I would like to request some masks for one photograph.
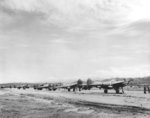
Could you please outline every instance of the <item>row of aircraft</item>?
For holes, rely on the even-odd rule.
[[[84,90],[89,90],[95,87],[95,88],[104,89],[104,93],[108,93],[108,90],[113,89],[115,90],[117,94],[119,94],[121,89],[123,94],[124,92],[123,87],[127,86],[127,84],[128,86],[130,82],[134,80],[130,80],[126,81],[125,79],[123,80],[116,80],[100,81],[96,81],[90,84],[85,83],[81,84],[79,84],[76,82],[70,84],[66,84],[66,85],[59,87],[62,88],[67,89],[69,91],[74,90],[72,91],[76,91],[78,89],[79,91]]]
[[[75,92],[75,91],[80,90],[78,91],[85,90],[89,90],[95,87],[95,88],[104,89],[104,93],[108,93],[108,90],[113,89],[115,90],[116,94],[119,94],[121,89],[123,94],[124,92],[123,87],[127,86],[132,81],[134,80],[128,80],[124,79],[120,80],[110,79],[112,80],[96,81],[93,82],[92,80],[90,83],[81,81],[82,80],[75,81],[77,82],[69,83],[64,83],[66,84],[58,83],[54,83],[48,84],[50,83],[44,84],[34,84],[32,87],[33,88],[37,90],[47,89],[51,91],[54,91],[58,89],[65,89],[69,91],[71,91],[71,90]],[[31,86],[27,84],[22,85],[16,86],[14,88],[16,88],[21,89],[21,88],[24,89],[30,88]],[[12,89],[13,87],[9,87]]]

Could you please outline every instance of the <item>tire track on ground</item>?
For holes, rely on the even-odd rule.
[[[150,115],[150,109],[140,107],[134,106],[121,105],[111,104],[100,103],[87,101],[78,100],[76,101],[68,100],[67,99],[68,103],[83,106],[91,107],[96,108],[100,110],[106,110],[110,111],[114,113],[123,113],[123,112],[127,113],[140,114],[138,113],[142,114],[145,114]]]

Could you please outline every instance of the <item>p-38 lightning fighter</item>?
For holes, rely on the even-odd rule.
[[[79,79],[79,80],[71,83],[67,83],[59,87],[59,88],[66,89],[69,91],[71,91],[71,89],[74,91],[76,91],[77,87],[78,88],[80,92],[81,90],[84,86],[85,85],[81,79]]]
[[[29,87],[29,85],[28,84],[24,84],[22,85],[14,86],[14,88],[21,89],[21,88],[24,89],[28,89]]]
[[[67,89],[69,91],[71,91],[72,88],[74,92],[77,86],[77,82],[72,82],[74,83],[67,83],[58,88]]]
[[[79,79],[77,82],[74,82],[70,84],[63,85],[61,88],[67,89],[69,91],[72,89],[74,92],[78,87],[79,91],[84,90],[89,90],[94,87],[96,88],[103,89],[104,89],[104,93],[108,93],[109,88],[110,89],[114,89],[118,95],[120,93],[120,89],[122,89],[122,93],[124,93],[123,87],[127,86],[131,80],[127,81],[124,79],[120,80],[110,79],[112,80],[97,81],[95,81],[90,84],[89,85],[87,81],[87,83],[82,81],[82,83]]]
[[[33,88],[38,90],[47,89],[51,91],[51,90],[56,91],[54,90],[58,89],[61,84],[62,83],[45,83],[47,84],[35,85]]]
[[[111,80],[107,80],[103,81],[95,82],[89,86],[91,86],[92,89],[92,87],[96,87],[100,89],[102,89],[100,88],[104,89],[104,93],[108,93],[109,88],[110,89],[114,89],[118,95],[120,93],[120,89],[122,89],[122,93],[124,93],[123,87],[127,86],[129,83],[130,82],[134,80],[130,80],[128,81],[125,79],[121,80],[117,80],[113,79]]]

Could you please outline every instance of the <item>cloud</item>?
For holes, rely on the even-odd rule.
[[[108,70],[99,70],[92,74],[91,76],[92,76],[96,77],[101,76],[105,78],[106,76],[107,78],[114,77],[138,77],[149,76],[150,70],[150,66],[148,65],[139,65],[135,66],[131,66],[119,68],[115,67],[110,67],[110,69]]]
[[[19,0],[0,0],[0,58],[3,60],[0,64],[2,68],[0,72],[2,72],[4,76],[8,81],[11,76],[16,77],[18,81],[24,78],[24,80],[30,80],[28,78],[39,79],[51,77],[56,78],[69,78],[90,75],[93,73],[100,76],[118,76],[122,75],[129,70],[129,76],[132,69],[135,71],[135,74],[141,71],[135,68],[144,68],[142,73],[146,73],[147,68],[136,66],[137,64],[149,65],[149,46],[150,42],[149,27],[149,14],[146,18],[146,10],[144,6],[149,3],[147,0],[85,0],[26,0],[23,1]],[[135,11],[140,11],[138,15]],[[5,75],[10,72],[10,76]],[[142,8],[139,7],[142,2]],[[136,18],[132,17],[136,15]]]
[[[148,65],[140,65],[138,66],[124,67],[117,69],[119,68],[111,68],[112,73],[117,76],[120,76],[125,77],[123,76],[130,77],[138,77],[149,76],[150,70],[150,66]]]
[[[112,1],[106,0],[98,1],[100,0],[83,0],[85,1],[77,0],[59,0],[59,2],[54,0],[28,0],[24,1],[14,0],[1,0],[0,5],[1,9],[0,10],[3,15],[2,17],[6,16],[10,18],[10,21],[6,21],[6,22],[10,22],[12,21],[20,23],[23,18],[25,23],[25,25],[32,21],[36,21],[37,19],[41,18],[42,23],[49,24],[53,24],[60,27],[74,28],[78,27],[80,29],[91,29],[96,28],[100,29],[106,27],[114,27],[119,25],[128,23],[129,21],[128,16],[129,18],[130,7],[133,8],[130,5],[128,0],[125,1],[127,2],[121,2],[117,0]],[[135,2],[132,2],[132,6],[133,4]],[[3,18],[0,19],[3,20]],[[138,1],[140,0],[135,0]]]

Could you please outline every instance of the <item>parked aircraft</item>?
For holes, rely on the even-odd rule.
[[[8,84],[1,84],[0,87],[1,89],[8,88],[12,88],[12,86]]]
[[[104,93],[108,93],[109,88],[110,89],[114,89],[118,95],[120,93],[120,89],[122,89],[122,93],[124,93],[123,87],[127,86],[131,80],[127,81],[125,79],[123,80],[117,80],[111,79],[113,80],[98,81],[93,82],[90,84],[89,84],[85,82],[83,82],[79,84],[78,81],[76,82],[71,83],[63,85],[63,86],[60,87],[66,89],[69,91],[72,89],[74,91],[77,89],[79,89],[79,91],[84,90],[89,90],[94,87],[101,89],[101,88],[104,89]]]
[[[120,93],[120,89],[122,89],[122,93],[124,93],[123,87],[124,87],[128,85],[130,81],[131,81],[133,80],[126,81],[125,79],[121,80],[117,80],[111,79],[113,80],[109,80],[96,82],[90,85],[92,87],[90,88],[95,87],[102,89],[100,88],[104,89],[104,93],[108,93],[109,88],[110,89],[114,89],[118,95]]]
[[[22,89],[20,88],[24,89],[28,89],[29,87],[29,85],[27,84],[23,85],[15,86],[13,87],[15,88]]]
[[[69,91],[71,91],[72,88],[74,92],[77,86],[77,82],[72,82],[74,83],[67,83],[59,87],[59,88],[66,89]]]
[[[75,91],[78,89],[80,91],[86,86],[88,85],[80,79],[77,79],[79,80],[71,83],[67,83],[59,87],[59,88],[68,89],[66,90],[71,91],[71,88],[74,92]]]
[[[48,89],[50,85],[48,84],[37,84],[39,85],[36,85],[35,84],[34,89],[40,90],[44,89]]]
[[[34,89],[40,90],[45,89],[47,89],[51,91],[51,90],[56,91],[54,90],[58,89],[61,84],[62,83],[45,83],[47,84],[36,85],[35,84]]]

